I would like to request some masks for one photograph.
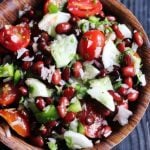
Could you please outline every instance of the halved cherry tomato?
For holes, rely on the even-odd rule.
[[[97,30],[89,30],[91,31],[87,31],[86,34],[85,32],[81,39],[79,43],[79,52],[83,59],[88,60],[89,60],[89,61],[99,57],[105,44],[105,37],[103,33],[101,31]]]
[[[93,15],[97,15],[100,14],[100,13],[102,9],[102,5],[100,1],[98,0],[81,0],[83,1],[79,0],[68,0],[68,5],[67,7],[69,12],[73,14],[74,16],[83,17],[88,17]]]
[[[2,85],[2,89],[0,91],[0,106],[7,106],[15,102],[18,98],[19,94],[17,94],[17,91],[14,85],[8,82],[9,83],[5,83]]]
[[[23,137],[28,137],[30,134],[30,129],[29,120],[25,117],[18,111],[15,109],[2,109],[4,110],[0,110],[0,115],[3,119],[7,120],[6,121],[16,133]]]
[[[21,25],[11,26],[13,25],[8,25],[1,29],[0,30],[0,44],[6,48],[11,51],[16,51],[22,48],[24,48],[29,45],[30,39],[30,30],[28,26],[29,25],[23,24],[19,24]]]

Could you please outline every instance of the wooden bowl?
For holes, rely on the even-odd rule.
[[[132,132],[143,116],[149,104],[150,96],[150,47],[150,43],[146,34],[143,28],[131,11],[128,10],[124,5],[119,2],[115,0],[101,0],[107,10],[116,16],[125,23],[142,33],[144,40],[144,44],[140,50],[139,49],[139,53],[143,60],[143,68],[144,72],[146,75],[147,83],[146,87],[143,87],[140,92],[140,96],[137,103],[136,107],[134,110],[134,115],[130,118],[129,122],[126,126],[122,127],[119,127],[117,132],[114,133],[104,141],[94,146],[93,150],[108,150],[112,148],[122,141],[124,138],[128,136],[128,134]],[[29,4],[35,7],[35,6],[39,4],[43,0],[4,0],[4,2],[0,4],[0,27],[1,27],[5,24],[9,24],[14,22],[17,18],[17,14],[18,10],[22,8],[25,4]],[[6,134],[3,129],[4,128],[0,127],[0,141],[6,145],[10,148],[16,150],[38,150],[41,148],[37,148],[26,143],[21,139],[13,135],[9,138],[7,138]]]

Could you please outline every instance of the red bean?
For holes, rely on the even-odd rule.
[[[69,105],[69,101],[67,97],[61,97],[58,102],[58,105],[62,107],[65,107]]]
[[[40,135],[45,136],[48,132],[47,128],[44,126],[43,126],[39,129]]]
[[[72,99],[75,93],[75,89],[73,87],[69,87],[65,89],[63,93],[63,96],[68,98],[70,101],[71,97]]]
[[[44,57],[44,65],[48,67],[51,65],[52,61],[53,60],[49,57]]]
[[[26,51],[26,53],[25,51],[21,57],[22,60],[24,57],[30,56],[30,55],[29,51]]]
[[[60,83],[61,79],[61,74],[59,69],[58,69],[56,70],[55,70],[54,74],[52,76],[52,82],[54,85],[58,85]]]
[[[28,91],[26,87],[25,86],[21,86],[20,85],[19,90],[22,96],[27,96],[28,95]]]
[[[35,136],[37,137],[32,137],[30,138],[30,142],[34,145],[39,147],[43,147],[44,145],[44,141],[42,137],[40,136]]]
[[[51,39],[50,38],[47,32],[43,32],[42,31],[41,36],[40,38],[44,40],[46,42],[47,42]]]
[[[132,43],[132,42],[130,38],[127,38],[122,41],[125,43],[125,47],[131,47]]]
[[[42,97],[38,97],[36,100],[36,105],[38,109],[42,111],[44,109],[46,105],[46,104],[43,98]]]
[[[47,51],[47,45],[45,41],[42,41],[38,43],[38,49],[44,52]]]
[[[62,79],[66,81],[68,81],[70,77],[71,74],[70,69],[71,68],[67,67],[63,69],[65,70],[62,71]]]
[[[68,123],[72,122],[75,118],[75,113],[73,112],[68,112],[64,118],[64,120],[67,124]]]
[[[116,21],[116,17],[114,16],[106,16],[106,18],[110,21]]]
[[[56,26],[55,31],[59,34],[65,34],[70,33],[71,29],[71,27],[70,23],[66,23],[68,22],[64,23],[61,23]]]
[[[116,92],[112,90],[109,90],[110,95],[111,95],[116,102],[122,102],[123,100],[121,96]]]
[[[31,61],[25,61],[23,62],[22,63],[22,69],[27,70],[31,67],[32,63]]]
[[[112,27],[112,28],[114,31],[116,35],[119,39],[123,39],[124,37],[118,27],[118,25],[114,24]]]
[[[48,97],[46,98],[45,99],[46,105],[49,105],[53,103],[53,99],[49,97]]]
[[[124,66],[133,66],[134,64],[133,60],[131,56],[132,55],[127,54],[125,56],[124,54],[123,61]]]
[[[128,87],[129,86],[125,87],[127,86],[121,86],[117,91],[120,95],[125,96],[127,95]]]
[[[27,14],[29,18],[33,18],[35,14],[34,10],[29,10],[27,13]]]
[[[117,47],[120,52],[124,52],[125,50],[125,44],[123,43],[119,43],[117,46]]]
[[[81,77],[81,72],[83,68],[83,67],[80,61],[78,61],[74,63],[73,66],[73,74],[75,78],[77,78]]]
[[[46,127],[52,129],[57,126],[58,126],[58,122],[56,121],[50,121],[46,123]]]
[[[95,120],[94,116],[90,115],[88,115],[85,120],[85,123],[88,125],[92,125],[93,124]]]
[[[140,47],[143,45],[143,39],[139,32],[136,31],[135,33],[134,31],[133,38],[136,44]]]
[[[124,67],[120,70],[122,71],[122,75],[125,77],[134,77],[135,75],[134,67],[132,66],[126,66],[128,67]]]
[[[63,118],[66,116],[67,112],[67,108],[66,107],[58,106],[57,107],[57,111],[60,117]]]
[[[124,83],[128,85],[130,89],[131,88],[133,87],[133,79],[130,77],[128,77],[124,79]]]
[[[131,90],[133,91],[129,93],[128,92],[127,99],[132,102],[137,100],[138,96],[139,96],[139,92],[135,90]]]
[[[35,61],[42,61],[43,59],[43,55],[41,54],[37,54],[35,57]]]
[[[41,70],[44,65],[44,62],[43,61],[39,61],[35,63],[34,63],[32,67],[34,72],[40,75],[41,74]]]
[[[101,69],[100,72],[100,77],[105,77],[107,74],[107,70],[105,69]]]

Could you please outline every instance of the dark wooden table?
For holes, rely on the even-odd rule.
[[[123,141],[112,150],[150,150],[150,105],[148,109],[146,112],[146,113],[139,124],[131,134]],[[119,0],[123,3],[134,13],[143,25],[146,31],[150,38],[150,0]],[[1,144],[0,145],[0,150],[6,150],[7,148]],[[2,0],[0,0],[1,3]]]

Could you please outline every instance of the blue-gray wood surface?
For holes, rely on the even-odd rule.
[[[129,136],[113,149],[114,150],[150,150],[150,105],[148,109],[146,112],[146,113],[139,124],[135,129]],[[123,3],[135,14],[144,27],[144,28],[149,36],[150,38],[150,0],[119,0]],[[0,146],[0,150],[6,150],[5,146],[1,145]],[[0,0],[1,3],[2,0]]]

